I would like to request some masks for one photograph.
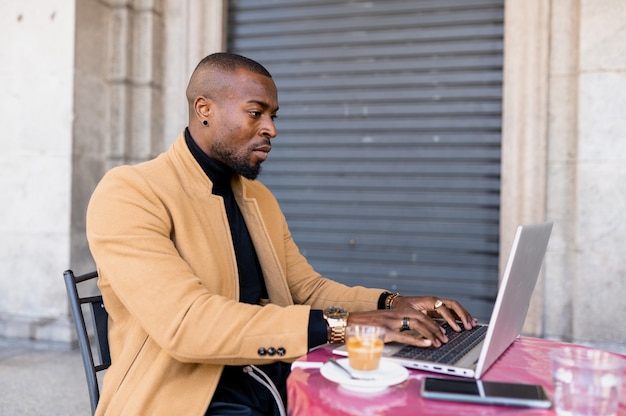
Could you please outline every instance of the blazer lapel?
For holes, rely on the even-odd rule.
[[[282,306],[293,305],[293,300],[291,296],[286,277],[275,252],[271,238],[266,226],[263,221],[256,199],[244,197],[243,185],[239,179],[234,185],[235,194],[248,229],[260,262],[269,296],[270,302]]]

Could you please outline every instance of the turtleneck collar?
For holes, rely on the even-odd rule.
[[[236,173],[230,167],[208,156],[197,144],[191,135],[187,127],[185,130],[185,140],[188,147],[193,156],[205,173],[213,183],[213,193],[215,194],[222,195],[223,193],[231,190],[230,183],[232,176]]]

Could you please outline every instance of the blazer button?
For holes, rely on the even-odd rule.
[[[277,348],[276,352],[278,356],[284,356],[286,353],[286,349],[284,347],[281,347]]]
[[[270,356],[274,356],[276,353],[276,349],[273,347],[269,347],[267,350],[267,354]]]
[[[260,347],[257,352],[259,356],[265,356],[267,354],[267,350],[263,347]]]

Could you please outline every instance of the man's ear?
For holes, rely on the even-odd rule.
[[[208,119],[211,111],[211,101],[203,96],[198,96],[194,101],[194,111],[196,116],[201,122]]]

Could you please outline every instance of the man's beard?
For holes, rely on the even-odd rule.
[[[229,161],[229,164],[232,169],[246,179],[255,180],[261,171],[261,162],[254,165],[250,165],[247,161],[234,159],[236,160]]]
[[[250,164],[245,155],[238,155],[232,152],[232,150],[223,148],[218,144],[213,147],[213,154],[218,157],[220,161],[231,168],[236,173],[247,179],[253,180],[257,178],[261,170],[261,162],[254,164]]]

